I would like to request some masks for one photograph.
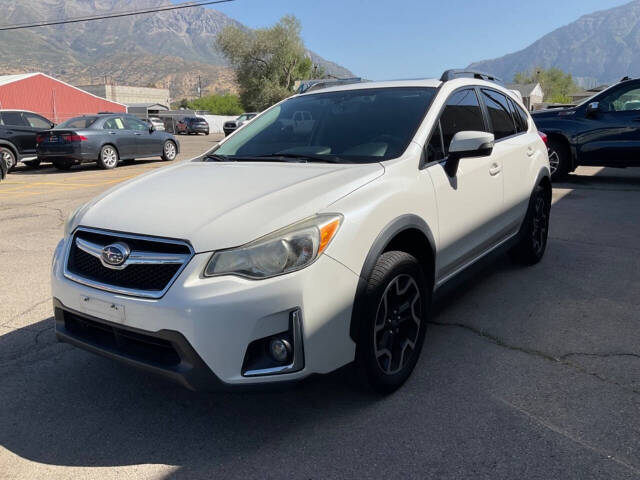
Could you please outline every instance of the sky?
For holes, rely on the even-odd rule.
[[[445,69],[465,67],[474,61],[498,57],[524,48],[542,36],[587,14],[625,4],[630,0],[537,0],[533,1],[509,0],[236,0],[232,3],[214,6],[216,9],[252,28],[268,27],[287,14],[294,14],[301,22],[305,46],[327,59],[343,65],[358,75],[373,80],[440,76]]]

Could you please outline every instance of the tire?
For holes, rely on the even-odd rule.
[[[175,143],[171,140],[167,140],[163,146],[162,161],[174,161],[177,156],[177,147]]]
[[[7,168],[7,172],[11,172],[17,165],[16,156],[12,150],[8,147],[0,146],[0,159],[4,161]]]
[[[408,253],[397,251],[390,251],[380,256],[369,278],[363,300],[363,316],[360,320],[356,353],[356,369],[360,381],[377,392],[387,394],[396,390],[408,379],[418,360],[424,341],[431,298],[431,288],[417,259]]]
[[[519,234],[518,242],[510,252],[513,259],[522,264],[527,265],[532,265],[536,264],[543,258],[546,248],[548,237],[550,210],[550,202],[549,195],[542,186],[538,185],[534,190],[530,199],[529,206]]]
[[[119,155],[117,149],[112,145],[107,144],[102,147],[97,161],[99,168],[104,169],[112,169],[118,166],[119,159]]]
[[[71,169],[74,163],[73,161],[69,160],[56,160],[52,162],[54,167],[59,170],[63,171],[67,171]]]
[[[571,169],[571,157],[568,145],[560,140],[549,138],[548,143],[548,152],[551,170],[551,177],[552,181],[558,181],[566,178]]]
[[[38,159],[37,160],[23,161],[23,165],[24,164],[30,169],[37,169],[40,165],[41,161],[42,160]]]

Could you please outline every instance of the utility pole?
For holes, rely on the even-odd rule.
[[[201,81],[201,77],[202,76],[198,75],[198,94],[201,99],[202,95],[202,90]]]

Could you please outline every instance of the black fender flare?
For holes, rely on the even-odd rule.
[[[404,231],[412,229],[420,231],[427,239],[431,248],[431,252],[435,268],[435,242],[433,234],[426,222],[418,216],[413,214],[407,214],[399,217],[387,224],[378,235],[369,250],[364,262],[360,273],[352,310],[350,329],[350,336],[355,343],[357,341],[360,324],[361,313],[363,309],[364,294],[367,286],[367,281],[378,259],[396,236]]]
[[[21,157],[19,150],[12,142],[8,140],[0,139],[0,146],[8,147],[8,148],[12,150],[16,159],[16,162],[19,162]]]

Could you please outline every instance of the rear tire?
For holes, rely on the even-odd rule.
[[[23,161],[23,165],[24,164],[30,169],[37,169],[40,165],[41,161],[42,160],[38,159],[37,160]]]
[[[559,140],[555,139],[549,138],[548,143],[548,152],[551,171],[551,177],[552,181],[559,181],[566,178],[571,169],[571,159],[570,150],[567,144]]]
[[[67,171],[71,169],[74,163],[73,161],[69,160],[56,160],[52,162],[54,167],[59,170],[63,171]]]
[[[110,145],[106,145],[101,148],[97,163],[100,169],[112,169],[118,166],[119,159],[119,155],[117,150],[114,146]]]
[[[7,168],[7,172],[11,172],[15,167],[17,165],[16,156],[11,149],[7,148],[9,147],[0,146],[0,159],[4,161]]]
[[[356,365],[359,379],[377,392],[387,394],[397,390],[409,377],[418,361],[425,337],[426,327],[431,299],[431,288],[417,259],[408,253],[397,251],[389,251],[380,256],[369,278],[365,293],[363,313],[360,323],[356,353]]]
[[[512,257],[518,262],[525,265],[533,265],[538,263],[544,255],[547,246],[550,211],[550,204],[549,195],[542,186],[538,185],[534,190],[530,199],[528,210],[521,229],[518,242],[510,252]]]

